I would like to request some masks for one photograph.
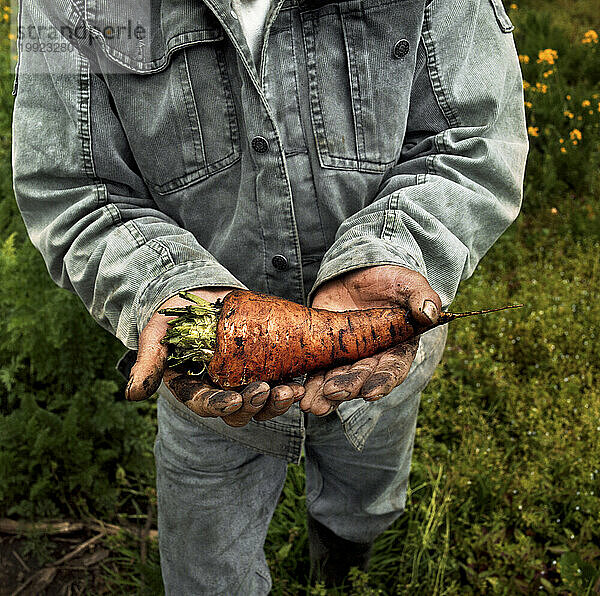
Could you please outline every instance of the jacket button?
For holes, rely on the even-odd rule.
[[[272,259],[272,263],[275,269],[279,270],[280,271],[284,271],[288,269],[288,261],[286,257],[282,255],[275,255]]]
[[[401,59],[405,57],[408,53],[410,48],[409,42],[405,39],[400,39],[402,40],[397,41],[393,49],[393,57],[397,59]]]
[[[252,148],[258,153],[267,153],[269,146],[268,142],[265,138],[260,136],[257,136],[252,139],[251,144]]]

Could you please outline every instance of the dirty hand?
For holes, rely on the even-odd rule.
[[[441,302],[439,296],[431,287],[424,276],[412,270],[399,266],[383,265],[354,270],[327,282],[316,292],[311,307],[337,311],[393,306],[402,306],[410,309],[412,316],[419,322],[426,325],[436,322],[441,311]],[[300,402],[301,410],[323,417],[332,412],[344,401],[357,398],[374,401],[386,395],[405,380],[418,349],[419,341],[418,337],[365,359],[326,371],[319,371],[308,378],[305,384],[305,393]]]
[[[299,400],[304,393],[304,388],[295,382],[271,388],[265,381],[252,383],[238,391],[224,390],[203,379],[175,372],[166,366],[168,350],[161,342],[168,328],[167,322],[175,317],[166,317],[156,312],[140,334],[137,360],[132,369],[126,391],[127,400],[138,401],[148,398],[156,392],[162,379],[175,397],[199,416],[208,417],[221,417],[229,426],[240,427],[246,425],[253,418],[260,421],[270,419],[285,413],[293,403]],[[234,288],[203,288],[189,291],[207,300],[213,302],[229,293]],[[161,305],[158,310],[169,307],[184,306],[190,303],[179,297],[172,297]]]

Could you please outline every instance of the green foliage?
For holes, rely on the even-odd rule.
[[[104,572],[103,577],[106,587],[106,594],[138,594],[142,596],[158,596],[164,594],[159,562],[158,546],[156,541],[149,541],[147,545],[147,557],[145,561],[141,562],[139,542],[130,535],[121,534],[114,536],[109,536],[102,545],[110,550],[110,557],[103,566]]]
[[[556,206],[547,204],[549,194],[570,193],[596,196],[600,190],[600,145],[598,141],[600,133],[600,49],[596,32],[588,27],[566,26],[565,19],[555,20],[555,15],[536,6],[531,8],[523,7],[510,12],[516,27],[515,36],[519,50],[524,79],[525,101],[531,145],[525,189],[529,204],[539,208],[549,209]],[[588,196],[577,196],[581,202],[580,208],[593,215],[598,206],[586,200]]]
[[[25,381],[35,388],[52,387],[53,391],[67,394],[97,378],[107,377],[116,380],[118,376],[112,371],[117,356],[125,350],[114,338],[103,332],[85,311],[77,297],[55,287],[49,279],[42,259],[29,243],[23,243],[24,237],[12,234],[0,248],[0,275],[3,281],[0,291],[0,308],[3,314],[0,324],[3,352],[0,356],[0,378],[5,389],[0,394],[0,412],[7,413],[14,405],[14,400],[20,398],[12,388],[21,381]]]
[[[306,556],[307,550],[306,506],[304,470],[302,466],[289,465],[286,482],[270,527],[268,540],[265,548],[267,559],[272,573],[277,579],[273,587],[273,596],[279,596],[302,593],[305,581],[309,573],[309,563]]]
[[[597,593],[600,586],[600,568],[594,566],[584,560],[578,553],[569,552],[562,555],[559,561],[559,567],[564,583],[565,587],[574,593],[581,594],[587,594]]]
[[[0,354],[0,515],[16,515],[24,517],[80,516],[92,511],[95,515],[114,516],[121,492],[132,483],[138,484],[152,482],[151,448],[153,425],[147,415],[152,406],[126,403],[122,397],[122,384],[113,368],[117,355],[124,349],[94,323],[75,297],[53,286],[47,279],[47,274],[39,256],[29,244],[17,245],[14,234],[8,238],[0,250],[0,309],[3,315],[0,321],[0,335],[3,339],[3,348]],[[123,470],[118,481],[117,470]]]
[[[557,552],[573,552],[589,558],[589,565],[599,567],[600,549],[588,547],[600,544],[600,499],[598,494],[600,459],[600,391],[600,364],[597,331],[591,322],[600,320],[600,305],[591,298],[591,289],[600,287],[599,244],[588,240],[555,240],[553,250],[534,255],[521,249],[515,259],[506,259],[505,243],[518,241],[518,237],[503,239],[481,267],[478,276],[464,286],[456,308],[486,303],[492,295],[498,302],[518,300],[528,308],[454,327],[442,367],[424,394],[415,452],[412,484],[429,481],[423,467],[444,467],[443,492],[449,496],[451,546],[446,562],[446,582],[459,582],[462,593],[532,593],[551,578],[558,584]],[[441,562],[444,550],[440,531],[436,557]],[[529,229],[521,224],[516,231],[526,234]],[[505,257],[501,266],[495,258]]]

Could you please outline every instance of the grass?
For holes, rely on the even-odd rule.
[[[489,594],[600,594],[600,304],[597,297],[600,291],[600,46],[587,31],[600,31],[597,3],[587,0],[557,0],[550,5],[542,0],[527,0],[508,10],[516,25],[516,39],[526,82],[527,113],[532,145],[525,186],[525,205],[518,220],[486,256],[473,277],[462,285],[454,309],[468,309],[521,301],[526,308],[453,325],[444,359],[422,397],[406,513],[377,540],[369,574],[354,573],[340,591],[307,586],[308,563],[303,468],[292,465],[265,544],[276,596],[336,594],[415,594],[448,595]],[[139,542],[128,534],[106,539],[112,556],[103,563],[108,593],[160,593],[159,553],[152,542],[142,560]],[[136,474],[132,464],[111,472],[120,488],[116,503],[101,511],[106,520],[144,523],[152,497],[148,475]],[[10,83],[5,76],[0,80],[0,193],[9,198]],[[19,227],[12,224],[15,206],[7,199],[0,204],[2,239]],[[146,408],[138,414],[152,421],[153,408]]]

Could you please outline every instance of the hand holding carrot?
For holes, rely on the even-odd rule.
[[[441,300],[422,275],[412,270],[400,266],[382,265],[355,270],[326,283],[317,291],[311,307],[337,311],[392,306],[403,306],[410,309],[413,317],[422,324],[429,325],[436,322],[441,311]],[[305,393],[300,403],[302,410],[320,416],[328,415],[343,401],[358,398],[374,401],[386,395],[395,387],[403,382],[407,375],[418,348],[418,337],[370,357],[326,371],[321,371],[310,376],[305,384]]]
[[[139,401],[148,398],[156,392],[162,379],[173,394],[192,411],[203,417],[222,417],[224,421],[231,426],[240,427],[246,425],[252,417],[258,420],[267,420],[285,413],[304,393],[304,388],[296,383],[282,384],[272,388],[265,382],[254,382],[237,391],[221,389],[205,379],[178,373],[166,367],[168,352],[168,347],[160,342],[168,329],[167,322],[173,318],[161,315],[157,312],[152,317],[140,335],[137,360],[131,372],[130,379],[126,389],[126,398],[132,401]],[[211,302],[223,297],[230,292],[232,288],[203,288],[191,292]],[[161,305],[160,309],[175,307],[187,304],[186,300],[177,296],[171,298]]]
[[[245,403],[241,396],[250,384],[258,382],[253,391],[263,382],[279,385],[271,393],[271,398],[258,415],[248,409],[246,417],[264,420],[282,414],[293,401],[302,399],[302,409],[322,416],[333,410],[340,401],[361,397],[368,400],[380,399],[406,378],[418,347],[416,337],[437,326],[461,318],[523,306],[519,305],[459,313],[441,312],[440,299],[422,275],[405,268],[394,266],[377,266],[350,273],[323,286],[313,301],[320,307],[310,308],[283,298],[245,290],[234,290],[213,302],[188,292],[178,295],[189,303],[185,306],[173,306],[159,309],[157,314],[166,317],[149,328],[161,329],[149,343],[143,336],[140,360],[153,364],[143,355],[162,333],[161,345],[168,346],[168,365],[185,376],[173,376],[174,381],[190,383],[194,376],[194,393],[181,399],[202,415],[216,415],[207,409],[207,400],[230,400],[244,411]],[[155,366],[143,376],[139,370],[127,389],[131,399],[140,390],[147,395],[153,382]],[[305,389],[289,381],[300,374],[312,374]],[[161,375],[165,363],[161,355]]]

